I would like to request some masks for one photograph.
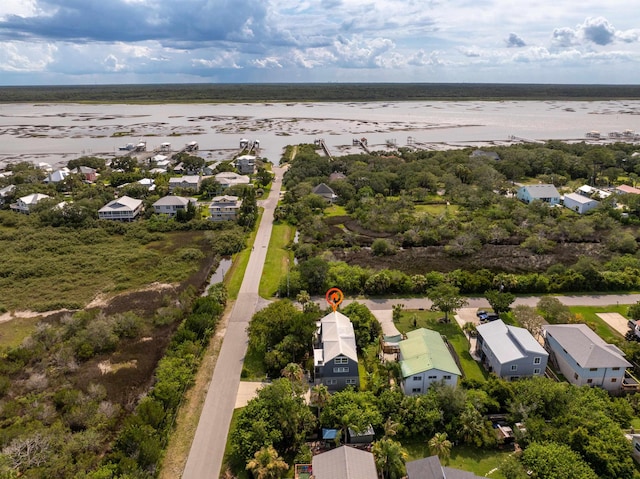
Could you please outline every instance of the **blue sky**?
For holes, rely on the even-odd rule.
[[[640,77],[640,2],[636,0],[527,0],[187,0],[0,0],[0,85],[230,82],[454,82],[593,83],[638,84]]]

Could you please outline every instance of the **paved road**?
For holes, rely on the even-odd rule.
[[[556,296],[562,303],[568,306],[605,306],[621,304],[633,304],[640,301],[640,294],[613,294],[609,295],[576,295]],[[370,310],[385,310],[392,309],[393,305],[398,304],[403,304],[406,309],[429,309],[432,303],[426,298],[409,298],[387,299],[379,298],[381,299],[367,299],[345,300],[342,305],[346,305],[351,302],[356,301],[366,305]],[[541,297],[527,296],[525,297],[517,297],[512,306],[521,305],[536,306]],[[491,307],[485,298],[468,298],[469,303],[467,307],[476,308],[486,308]],[[323,307],[326,305],[323,298],[316,301]]]
[[[237,394],[244,358],[247,348],[247,340],[246,327],[257,308],[264,304],[260,299],[258,293],[260,279],[265,261],[273,223],[273,216],[279,196],[284,168],[273,167],[276,175],[269,197],[262,204],[264,211],[238,297],[232,310],[222,346],[210,384],[196,432],[182,477],[188,479],[219,478],[228,432]]]

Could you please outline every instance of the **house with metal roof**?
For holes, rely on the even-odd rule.
[[[624,354],[617,346],[607,343],[585,324],[543,325],[546,349],[551,353],[551,360],[570,383],[580,386],[584,385],[601,387],[612,392],[617,392],[622,389],[625,376],[625,370],[632,365],[624,358]]]
[[[98,219],[126,221],[133,221],[141,212],[143,208],[143,204],[142,200],[132,198],[127,196],[123,196],[110,202],[101,208],[98,212]]]
[[[615,188],[615,192],[621,194],[640,194],[640,189],[627,185],[620,185]]]
[[[242,205],[242,199],[236,196],[223,195],[221,196],[217,196],[213,198],[209,206],[210,215],[209,219],[216,222],[221,221],[232,221],[236,219]]]
[[[491,372],[504,379],[511,380],[527,377],[544,375],[548,360],[549,354],[526,329],[505,324],[501,319],[477,326],[476,354],[480,357],[486,368]]]
[[[29,214],[34,206],[39,202],[50,197],[49,195],[39,193],[35,193],[19,198],[16,203],[11,204],[10,207],[12,210],[17,211],[24,214]]]
[[[438,456],[431,456],[419,460],[411,461],[406,463],[407,479],[481,479],[473,473],[449,467],[443,467]]]
[[[455,388],[462,374],[440,333],[425,328],[421,328],[407,333],[407,339],[400,341],[399,343],[403,390],[407,395],[424,394],[433,383],[442,382]]]
[[[256,158],[254,155],[243,155],[235,158],[235,166],[239,173],[244,175],[249,174],[254,174],[255,170]]]
[[[315,479],[377,479],[378,477],[374,457],[371,452],[366,451],[347,446],[342,446],[312,457],[312,474]]]
[[[250,185],[250,180],[249,176],[244,175],[240,175],[234,172],[221,172],[215,175],[216,180],[220,185],[221,190],[234,186],[239,185]]]
[[[58,183],[63,181],[71,174],[67,167],[49,173],[43,181],[46,184],[54,183]]]
[[[359,388],[358,362],[354,328],[348,317],[337,311],[333,311],[319,321],[314,347],[314,384],[324,384],[332,392],[339,391],[349,386]]]
[[[569,209],[579,214],[583,214],[597,207],[600,203],[596,200],[586,196],[576,193],[571,193],[564,195],[563,202],[564,206]]]
[[[164,214],[170,216],[176,216],[178,211],[181,210],[186,211],[189,204],[191,203],[195,206],[198,201],[194,198],[177,196],[173,195],[170,195],[163,197],[153,203],[154,212],[158,214]]]
[[[518,199],[528,204],[534,201],[541,201],[553,205],[560,204],[560,195],[554,184],[536,184],[534,185],[525,185],[519,188],[516,195]]]

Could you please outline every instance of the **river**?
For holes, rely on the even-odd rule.
[[[476,145],[480,146],[507,144],[510,136],[535,140],[553,139],[575,141],[584,139],[586,132],[597,130],[605,136],[610,132],[627,130],[640,131],[640,100],[619,101],[510,101],[330,103],[184,104],[150,105],[108,104],[0,104],[0,163],[28,160],[57,165],[86,154],[113,156],[119,154],[119,147],[142,140],[147,142],[148,148],[156,148],[163,142],[170,142],[175,151],[191,141],[199,142],[202,156],[211,160],[230,159],[238,150],[240,138],[260,141],[262,156],[277,163],[285,145],[311,142],[322,137],[333,154],[358,151],[352,145],[352,138],[367,137],[370,149],[385,149],[388,141],[404,147],[411,140],[424,148],[443,149]]]

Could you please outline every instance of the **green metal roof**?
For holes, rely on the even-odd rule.
[[[461,376],[461,373],[442,337],[438,332],[431,330],[421,328],[407,333],[407,339],[399,342],[400,353],[402,360],[400,361],[403,378],[434,369]]]

